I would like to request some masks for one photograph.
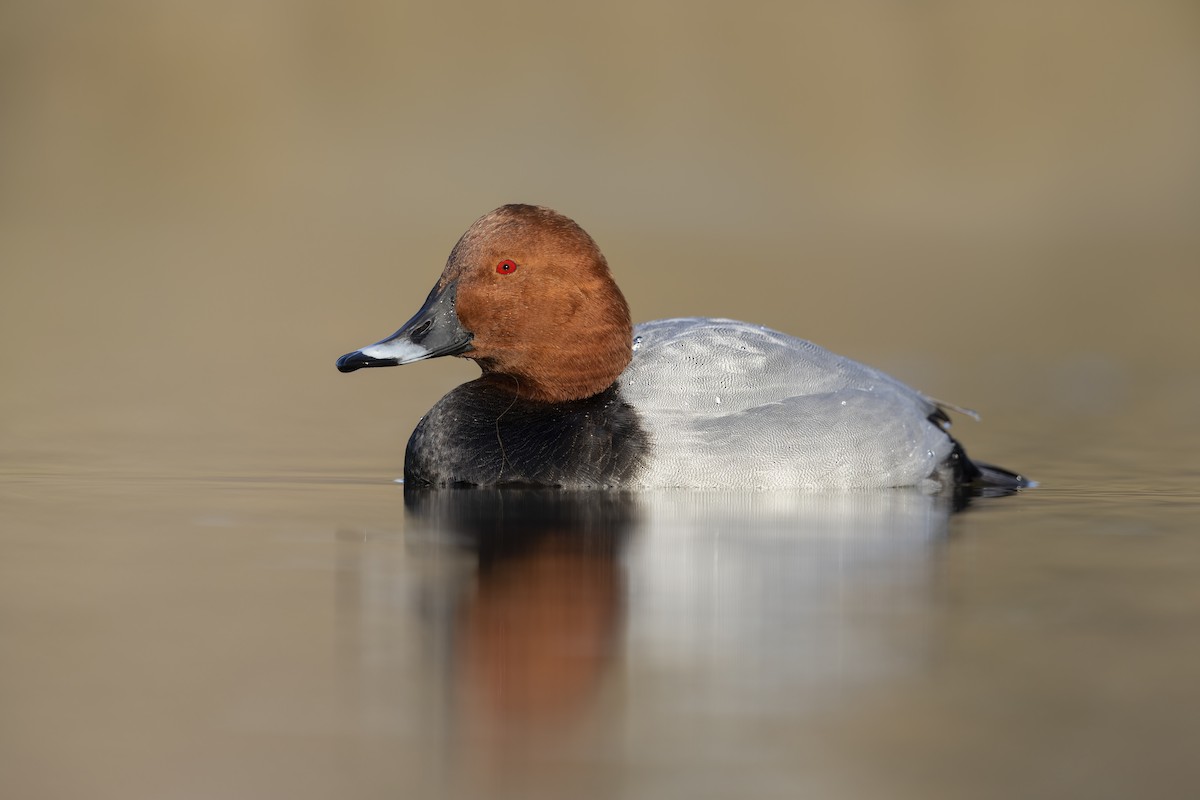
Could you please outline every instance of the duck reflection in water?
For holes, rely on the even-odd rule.
[[[623,613],[623,580],[617,557],[636,517],[630,494],[610,491],[566,491],[508,488],[431,490],[405,489],[405,502],[417,536],[468,549],[478,561],[473,581],[462,592],[453,618],[454,679],[459,708],[472,727],[513,729],[557,728],[583,710],[598,689],[617,648]]]
[[[955,500],[910,489],[813,493],[673,490],[633,493],[495,488],[481,489],[406,490],[409,542],[420,556],[466,548],[473,563],[467,577],[428,585],[427,599],[446,610],[428,630],[447,645],[455,719],[474,730],[559,729],[587,712],[621,651],[621,695],[638,684],[638,669],[694,681],[697,709],[708,703],[778,707],[780,695],[799,705],[816,704],[924,660],[934,554],[947,539]],[[622,700],[602,706],[619,714]]]

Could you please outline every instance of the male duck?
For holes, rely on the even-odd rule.
[[[882,372],[763,326],[723,319],[693,318],[659,320],[632,327],[627,304],[594,240],[573,220],[544,207],[514,204],[501,207],[477,220],[454,246],[441,277],[416,315],[388,338],[338,358],[339,371],[404,364],[450,354],[477,361],[483,375],[449,392],[420,420],[407,445],[404,475],[409,486],[529,485],[577,488],[616,487],[860,488],[914,486],[1014,490],[1030,483],[1006,470],[972,462],[948,432],[948,418],[938,403]]]

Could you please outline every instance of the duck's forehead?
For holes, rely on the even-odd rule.
[[[486,217],[476,223],[461,236],[449,255],[441,280],[442,284],[460,277],[471,268],[476,267],[483,258],[490,255],[497,240],[496,234],[492,225],[484,225]]]
[[[535,237],[536,233],[530,226],[521,224],[520,221],[498,215],[494,212],[479,220],[466,231],[452,250],[449,260],[449,264],[469,262],[480,257],[493,254],[497,251],[526,243]]]
[[[508,217],[489,215],[476,223],[462,236],[451,252],[447,265],[448,270],[453,269],[457,272],[497,257],[518,260],[536,258],[552,253],[578,246],[555,227],[525,220]]]
[[[439,283],[442,287],[454,280],[465,278],[472,273],[490,271],[499,260],[510,259],[521,265],[535,265],[560,268],[607,271],[604,259],[595,243],[587,233],[571,219],[545,207],[521,205],[502,206],[477,220],[461,237],[451,252]]]

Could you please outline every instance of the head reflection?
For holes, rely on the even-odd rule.
[[[473,579],[463,586],[452,624],[455,695],[467,723],[483,728],[542,727],[568,721],[586,709],[613,658],[622,618],[623,588],[617,556],[635,515],[630,496],[611,492],[571,492],[528,489],[452,489],[448,490],[406,490],[405,499],[412,523],[420,530],[472,553],[477,563]]]

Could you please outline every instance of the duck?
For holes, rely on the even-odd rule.
[[[544,206],[508,203],[475,220],[452,248],[443,271],[419,310],[391,336],[336,359],[342,373],[451,356],[474,360],[482,374],[448,392],[419,420],[406,446],[403,483],[409,487],[551,487],[571,489],[733,488],[815,490],[917,487],[933,493],[940,490],[1009,493],[1034,484],[1015,472],[970,459],[950,431],[949,407],[878,370],[806,341],[759,325],[730,319],[691,317],[632,324],[628,306],[597,243],[577,222]]]

